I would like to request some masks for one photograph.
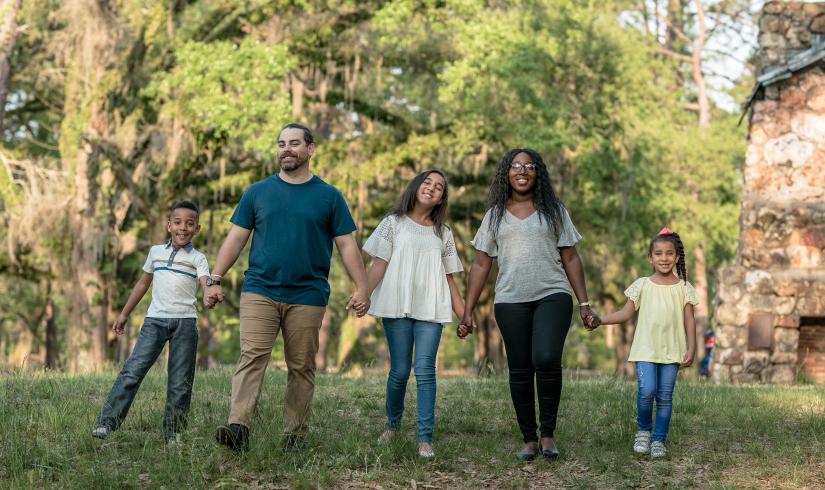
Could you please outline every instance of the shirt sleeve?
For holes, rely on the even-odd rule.
[[[152,253],[150,248],[150,251],[143,266],[143,271],[147,273],[152,274],[154,273],[154,264],[152,258]]]
[[[197,259],[196,265],[197,269],[197,274],[199,278],[205,276],[209,276],[210,274],[209,270],[208,261],[203,253],[199,253]]]
[[[484,252],[491,257],[496,257],[498,254],[497,243],[490,229],[490,227],[492,216],[492,210],[488,210],[484,216],[483,220],[474,238],[471,243],[476,250]]]
[[[568,211],[566,208],[562,208],[562,217],[561,228],[559,231],[559,235],[557,243],[557,247],[570,247],[576,245],[582,238],[572,221]]]
[[[254,199],[255,187],[249,187],[243,194],[230,220],[234,224],[243,228],[250,230],[254,229],[255,225],[255,212]]]
[[[356,230],[356,227],[346,202],[341,192],[335,189],[335,198],[333,206],[331,225],[331,231],[333,236],[336,237],[351,233]]]
[[[362,249],[371,256],[379,258],[389,262],[392,254],[395,235],[395,221],[394,216],[390,215],[385,217],[379,224],[364,244]]]
[[[631,284],[631,286],[626,289],[624,293],[626,297],[630,300],[634,302],[635,310],[638,310],[640,305],[640,298],[645,279],[646,278],[639,278]]]
[[[446,274],[452,274],[458,272],[464,271],[460,258],[457,253],[453,235],[450,229],[445,226],[444,225],[442,243],[442,260]]]
[[[687,282],[685,284],[685,305],[689,303],[693,305],[698,305],[699,302],[697,293],[694,287],[691,283]]]

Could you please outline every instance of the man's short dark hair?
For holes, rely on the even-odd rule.
[[[281,132],[285,131],[284,130],[293,128],[302,130],[304,135],[305,144],[309,145],[314,143],[314,137],[310,129],[305,126],[298,123],[289,123],[283,127]]]
[[[175,210],[180,209],[189,209],[195,212],[199,216],[200,212],[198,206],[194,203],[190,201],[185,200],[181,200],[174,203],[170,210],[170,217],[174,212]]]

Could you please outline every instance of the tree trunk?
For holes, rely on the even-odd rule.
[[[214,330],[209,318],[208,312],[204,312],[202,316],[199,319],[199,339],[198,352],[199,356],[198,361],[198,368],[201,370],[206,370],[216,363],[215,362],[210,353],[214,335]]]
[[[478,374],[484,374],[490,371],[497,373],[504,372],[506,365],[502,340],[496,324],[492,310],[493,308],[492,299],[476,307],[478,322],[476,334],[475,355],[475,363]]]
[[[319,332],[319,348],[315,356],[315,363],[318,371],[323,372],[327,369],[327,360],[328,348],[330,333],[331,314],[329,308],[327,308],[324,315]]]
[[[62,269],[69,272],[62,285],[68,294],[69,305],[67,347],[72,356],[68,359],[67,368],[72,372],[98,369],[106,360],[108,326],[105,281],[100,271],[110,252],[109,240],[112,233],[109,224],[107,205],[100,190],[100,155],[85,138],[96,139],[107,136],[110,130],[110,119],[105,108],[107,94],[101,85],[112,66],[116,66],[117,55],[116,51],[117,39],[115,13],[107,10],[109,3],[92,0],[76,0],[65,3],[61,10],[66,25],[62,40],[65,46],[59,46],[65,56],[66,74],[64,102],[64,118],[61,124],[60,150],[64,165],[73,175],[73,197],[69,211],[73,241],[71,254]]]
[[[31,365],[31,355],[34,348],[35,339],[29,327],[22,320],[18,319],[15,323],[16,337],[14,344],[14,349],[9,357],[9,363],[11,367],[22,370],[29,368]]]
[[[53,298],[53,291],[51,279],[47,279],[47,292],[45,308],[45,347],[46,351],[45,356],[45,367],[48,369],[57,369],[59,360],[58,339],[55,306]]]
[[[695,271],[693,281],[699,302],[694,309],[694,313],[696,328],[696,349],[694,358],[697,365],[701,362],[704,357],[704,334],[708,326],[709,309],[708,296],[708,287],[705,252],[703,244],[698,244],[694,251],[694,255]]]
[[[11,74],[10,58],[13,52],[16,41],[17,31],[17,17],[21,4],[21,0],[0,0],[0,40],[0,132],[4,126],[5,109],[8,93],[8,86]]]
[[[616,362],[615,373],[617,377],[632,378],[635,374],[635,370],[633,364],[627,361],[635,332],[635,318],[632,318],[623,324],[618,325],[618,334],[615,338],[615,344]]]
[[[693,79],[696,86],[699,115],[699,127],[704,128],[709,128],[711,119],[710,105],[703,73],[702,70],[702,53],[704,48],[706,32],[704,7],[701,0],[695,0],[698,33],[693,46],[691,69]]]

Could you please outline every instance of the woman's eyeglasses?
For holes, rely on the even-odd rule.
[[[537,165],[534,163],[527,163],[525,164],[517,162],[510,164],[509,168],[517,172],[523,169],[529,172],[535,172]]]

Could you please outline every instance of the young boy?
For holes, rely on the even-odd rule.
[[[163,432],[167,443],[180,443],[180,431],[184,428],[191,398],[198,338],[195,303],[198,282],[205,288],[209,274],[208,263],[204,255],[194,249],[191,240],[200,231],[198,206],[188,201],[180,201],[173,205],[167,223],[167,231],[172,235],[165,244],[153,246],[143,267],[144,272],[133,290],[112,329],[118,335],[122,335],[130,314],[154,281],[151,302],[133,352],[124,365],[97,417],[96,427],[92,432],[93,437],[105,439],[111,431],[116,430],[125,418],[140,385],[148,371],[158,357],[167,341],[169,342],[167,397],[163,422]]]

